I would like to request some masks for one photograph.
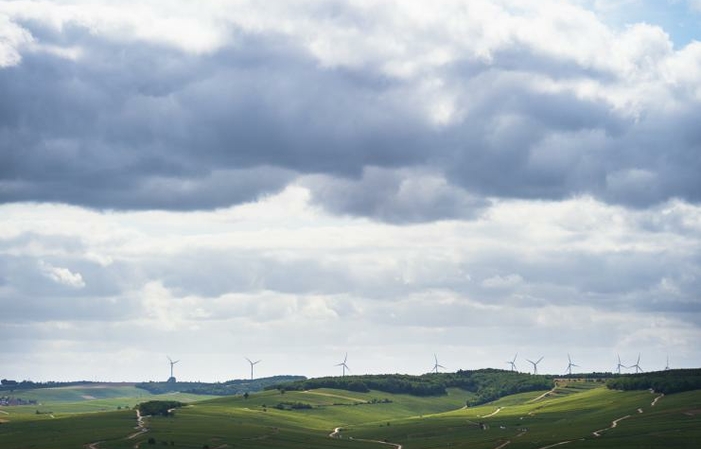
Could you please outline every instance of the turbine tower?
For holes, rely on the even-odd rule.
[[[526,359],[527,361],[533,365],[533,370],[534,368],[533,374],[536,375],[537,373],[537,365],[543,360],[544,356],[537,360],[539,361],[534,362],[528,359]]]
[[[644,371],[642,369],[639,365],[641,354],[640,356],[640,352],[639,355],[635,365],[630,366],[630,368],[635,368],[635,373],[639,373]]]
[[[667,359],[666,363],[665,370],[670,370],[669,363],[669,357],[667,354]]]
[[[621,363],[620,355],[618,354],[617,353],[618,360],[617,369],[617,373],[620,374],[621,374],[621,367],[625,368],[629,368]]]
[[[517,352],[512,361],[506,361],[506,363],[511,365],[511,371],[517,371],[517,367],[516,366],[515,361],[517,358],[518,353]]]
[[[569,352],[568,355],[568,365],[566,369],[567,372],[570,376],[572,373],[572,367],[578,367],[580,366],[573,363],[572,364],[571,358]]]
[[[170,376],[168,380],[168,382],[175,382],[176,380],[173,374],[173,366],[179,362],[180,360],[173,361],[168,355],[167,357],[170,363]]]
[[[346,363],[347,361],[347,357],[348,355],[346,351],[346,353],[343,362],[340,363],[333,366],[341,366],[342,368],[342,376],[345,376],[346,372],[346,370],[350,371],[350,370]]]
[[[258,364],[262,360],[258,360],[254,362],[249,359],[246,356],[246,359],[249,363],[250,364],[251,376],[251,380],[255,379],[254,378],[254,365]]]
[[[444,366],[439,364],[438,362],[437,355],[434,353],[435,364],[432,370],[433,373],[438,373],[438,368],[445,368]]]

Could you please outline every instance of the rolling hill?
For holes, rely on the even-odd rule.
[[[267,447],[286,448],[381,448],[386,443],[403,449],[444,447],[465,448],[547,448],[565,445],[575,448],[627,448],[654,447],[697,448],[701,439],[701,389],[665,395],[644,390],[624,391],[608,388],[603,383],[572,379],[549,379],[554,384],[550,389],[512,394],[478,406],[466,406],[478,393],[457,387],[446,387],[442,394],[423,396],[374,390],[360,391],[333,388],[297,389],[273,389],[253,394],[221,397],[193,402],[174,410],[171,417],[147,417],[138,425],[135,410],[125,409],[94,413],[71,413],[35,414],[30,406],[0,407],[0,439],[3,448],[70,448],[115,449],[161,447],[165,446],[196,449],[253,448]],[[77,402],[83,405],[92,401],[119,401],[116,397]],[[149,400],[160,398],[151,394]]]

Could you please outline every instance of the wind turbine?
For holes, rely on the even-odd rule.
[[[640,352],[636,363],[636,364],[629,367],[630,368],[635,368],[635,373],[638,373],[643,372],[642,367],[641,369],[639,365],[640,359]]]
[[[251,371],[251,380],[255,379],[254,378],[254,365],[255,365],[262,361],[260,360],[254,362],[249,359],[246,356],[246,360],[249,362]]]
[[[621,363],[620,355],[618,354],[617,353],[618,358],[617,371],[618,374],[621,374],[621,367],[625,368],[629,368]]]
[[[438,368],[445,368],[444,366],[439,364],[438,362],[437,355],[434,353],[435,364],[432,370],[434,373],[438,373]]]
[[[543,355],[538,361],[534,362],[528,359],[526,359],[527,361],[533,365],[534,370],[533,374],[536,375],[537,373],[537,365],[541,362],[544,357]]]
[[[172,381],[170,380],[175,381],[175,379],[173,373],[173,366],[179,362],[180,360],[173,361],[168,355],[167,357],[170,363],[170,378],[167,380]]]
[[[667,360],[665,368],[665,370],[670,370],[669,363],[669,357],[667,354]]]
[[[348,354],[346,353],[343,362],[340,363],[333,366],[341,366],[342,368],[342,376],[345,376],[346,370],[350,371],[350,370],[346,363]]]
[[[516,366],[515,361],[517,358],[518,353],[517,352],[512,361],[507,361],[506,363],[511,365],[511,371],[517,371],[517,367]]]
[[[580,366],[573,363],[572,362],[570,356],[568,352],[568,362],[569,362],[567,367],[566,370],[570,376],[572,373],[572,367],[578,367]]]

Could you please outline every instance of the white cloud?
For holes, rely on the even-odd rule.
[[[505,276],[494,276],[483,280],[482,285],[486,288],[492,289],[513,288],[517,286],[523,282],[523,278],[516,274],[510,274]]]
[[[40,269],[45,276],[57,283],[60,284],[78,289],[86,287],[86,285],[80,273],[72,273],[68,268],[57,267],[40,260],[39,265]]]
[[[9,17],[0,13],[0,68],[13,66],[20,63],[21,59],[21,51],[23,47],[27,46],[33,42],[33,38],[29,32],[11,21]]]

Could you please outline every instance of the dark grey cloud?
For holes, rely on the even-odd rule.
[[[48,52],[23,52],[21,64],[0,69],[0,201],[60,201],[101,209],[210,209],[250,201],[278,190],[304,175],[324,175],[308,185],[316,202],[331,211],[398,223],[474,217],[487,203],[479,197],[564,199],[580,193],[632,207],[648,207],[675,197],[697,203],[701,198],[699,149],[701,138],[694,125],[701,118],[696,100],[682,98],[683,107],[672,110],[652,108],[636,118],[600,99],[584,98],[571,89],[547,91],[535,86],[533,79],[555,83],[587,80],[600,83],[602,89],[626,88],[628,81],[610,68],[552,55],[525,41],[494,51],[489,60],[477,59],[468,51],[441,67],[425,67],[426,74],[403,78],[386,75],[379,67],[380,59],[357,65],[323,65],[303,40],[271,31],[245,32],[231,24],[227,30],[229,42],[211,53],[193,54],[159,43],[109,39],[74,23],[57,30],[35,20],[20,22],[41,44],[81,48],[81,56],[74,61]],[[429,94],[418,95],[425,80],[438,78],[444,87],[436,92],[450,96],[459,114],[448,124],[438,125],[428,120],[426,109],[435,98]],[[309,11],[340,26],[375,29],[378,25],[352,8],[317,7]],[[429,172],[448,181],[438,192],[421,175]],[[413,182],[413,191],[402,197],[399,188]]]
[[[409,170],[397,171],[367,167],[359,178],[347,178],[317,177],[309,179],[304,183],[313,193],[313,201],[334,213],[368,217],[382,221],[394,223],[421,222],[456,218],[473,219],[490,203],[481,197],[474,197],[458,187],[451,185],[440,175],[413,172]]]

